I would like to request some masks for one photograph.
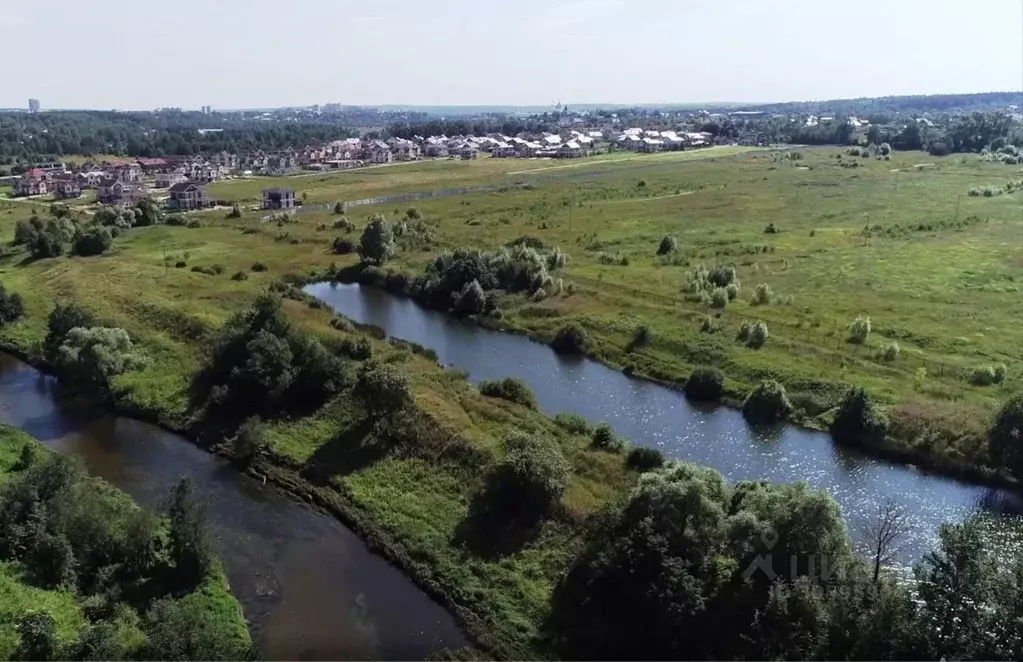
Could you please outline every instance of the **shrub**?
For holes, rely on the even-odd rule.
[[[995,384],[1003,384],[1007,370],[1004,364],[999,364],[994,366],[985,366],[976,368],[971,372],[969,380],[971,384],[979,386],[987,386]]]
[[[337,315],[332,318],[330,323],[331,327],[337,330],[350,333],[354,333],[355,329],[354,325],[346,318]]]
[[[242,214],[240,208],[237,204],[234,204],[231,211],[227,214],[227,218],[234,219],[241,218]]]
[[[554,418],[554,422],[566,431],[571,434],[583,436],[590,436],[591,432],[591,428],[585,418],[577,414],[569,413],[559,413]]]
[[[714,269],[706,273],[705,280],[717,287],[723,288],[736,281],[737,274],[735,268],[730,266],[726,267],[722,266]]]
[[[997,414],[988,432],[989,447],[992,458],[998,466],[1005,466],[1015,477],[1023,477],[1023,437],[1020,433],[1023,428],[1023,394],[1015,394],[1007,400]]]
[[[504,399],[536,410],[536,400],[534,395],[527,385],[522,379],[509,377],[499,380],[490,380],[482,382],[479,386],[479,391],[485,396]]]
[[[700,329],[701,333],[715,333],[720,330],[720,327],[714,322],[713,318],[708,315],[703,318],[701,322]]]
[[[591,436],[591,446],[596,449],[615,453],[622,451],[624,445],[623,440],[617,436],[609,424],[605,423],[599,423],[593,430]]]
[[[667,255],[678,251],[678,242],[676,237],[672,236],[664,236],[661,241],[657,250],[657,255]]]
[[[21,295],[15,292],[8,292],[4,286],[0,284],[0,326],[13,322],[22,317],[24,313],[24,305]]]
[[[345,213],[345,207],[343,202],[337,201],[334,205],[333,210],[335,214],[342,215]]]
[[[392,365],[372,362],[362,364],[359,370],[354,390],[371,416],[376,416],[396,413],[410,407],[414,400],[411,380],[407,373]]]
[[[769,336],[767,324],[761,321],[751,323],[749,322],[743,322],[737,335],[737,340],[754,349],[758,349],[764,345]]]
[[[505,456],[488,474],[486,488],[487,500],[493,508],[510,514],[532,517],[550,512],[552,506],[560,500],[568,484],[570,473],[570,468],[559,447],[552,441],[545,437],[516,432],[504,439]]]
[[[551,343],[552,348],[557,352],[563,354],[579,354],[583,353],[587,344],[587,336],[584,330],[578,325],[573,323],[559,329]]]
[[[848,339],[850,343],[859,344],[865,344],[871,331],[871,322],[869,317],[861,316],[855,319],[850,326]]]
[[[239,270],[231,276],[231,280],[236,281],[244,281],[248,279],[248,273]]]
[[[179,260],[174,264],[175,268],[184,268],[187,266],[187,262],[183,260]]]
[[[335,229],[340,229],[346,233],[350,233],[354,231],[355,227],[354,223],[346,217],[342,217],[342,218],[335,221],[334,222],[332,227]]]
[[[453,307],[456,313],[471,315],[483,313],[486,308],[487,301],[485,292],[477,280],[473,280],[465,285],[461,292],[453,296]]]
[[[727,296],[729,300],[735,300],[738,296],[740,290],[738,282],[733,282],[728,285],[725,289]]]
[[[770,222],[765,228],[764,232],[768,234],[778,234],[780,231],[778,227],[776,226],[774,222]]]
[[[263,272],[267,271],[268,267],[264,263],[260,262],[254,262],[251,267],[251,271],[256,272]]]
[[[335,254],[343,255],[353,253],[356,249],[356,247],[351,240],[341,237],[337,237],[333,242],[332,249]]]
[[[198,229],[202,227],[201,222],[197,219],[191,219],[186,223],[186,227],[190,229]]]
[[[721,309],[726,308],[729,298],[726,288],[720,288],[715,288],[711,294],[711,307]]]
[[[839,407],[830,429],[833,438],[839,443],[853,445],[864,445],[883,436],[888,426],[887,420],[870,398],[863,388],[852,388],[845,395]]]
[[[411,221],[418,220],[422,218],[421,212],[417,208],[413,207],[406,210],[405,218]]]
[[[767,283],[760,283],[755,288],[751,303],[754,305],[764,305],[769,304],[773,297],[773,292]]]
[[[637,446],[630,449],[626,457],[626,465],[632,469],[641,472],[646,472],[660,467],[664,465],[665,459],[661,451],[651,448]]]
[[[885,362],[893,362],[899,359],[901,348],[897,342],[893,342],[889,344],[882,350],[881,357]]]
[[[111,247],[113,241],[109,228],[102,226],[94,226],[83,232],[78,234],[75,239],[74,246],[74,252],[81,256],[92,256],[101,254]]]
[[[752,423],[769,423],[785,419],[792,411],[792,406],[787,397],[785,389],[781,384],[773,380],[767,380],[760,383],[747,397],[742,407],[743,415]]]
[[[701,367],[694,370],[687,380],[684,389],[686,396],[693,400],[704,401],[717,401],[723,394],[723,374],[717,368]]]
[[[851,156],[860,156],[860,149],[857,147],[852,147],[847,150],[847,154]]]
[[[642,179],[637,183],[637,187],[642,188],[647,186],[647,181],[644,179]]]
[[[653,335],[651,329],[646,325],[640,325],[637,329],[630,344],[634,347],[646,347],[653,341]]]
[[[247,419],[238,430],[232,442],[231,449],[232,458],[236,461],[246,465],[250,463],[270,445],[266,433],[266,426],[259,418],[254,416]]]

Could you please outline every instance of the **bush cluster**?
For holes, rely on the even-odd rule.
[[[724,377],[721,371],[716,368],[701,367],[694,370],[687,380],[684,389],[686,396],[696,401],[715,401],[721,398],[724,392]]]
[[[522,379],[509,377],[499,380],[491,380],[482,382],[479,386],[479,391],[485,396],[504,399],[533,409],[537,407],[535,396]]]
[[[754,322],[743,322],[740,327],[736,339],[752,349],[759,349],[764,345],[769,337],[769,333],[767,325],[762,321]]]
[[[768,423],[783,420],[792,412],[793,408],[788,398],[784,386],[773,380],[767,380],[760,383],[747,397],[743,405],[742,411],[747,420],[756,423]]]

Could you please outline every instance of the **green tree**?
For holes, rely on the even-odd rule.
[[[411,380],[406,372],[393,365],[366,361],[359,369],[354,389],[355,394],[359,397],[370,416],[380,416],[397,413],[411,406],[414,401]]]
[[[860,445],[879,440],[887,432],[888,423],[886,418],[877,405],[873,403],[864,389],[857,387],[849,390],[845,395],[831,426],[830,430],[833,437],[838,443]]]
[[[135,206],[135,221],[134,225],[141,226],[149,226],[159,224],[163,219],[163,213],[159,206],[151,199],[147,197],[139,200]]]
[[[1015,394],[1006,401],[996,415],[988,433],[989,446],[992,457],[998,465],[1005,466],[1015,477],[1023,476],[1023,394]]]
[[[77,304],[71,303],[66,304],[58,303],[48,317],[48,329],[43,345],[45,358],[50,362],[55,364],[59,359],[59,348],[70,330],[77,327],[87,328],[95,325],[95,320],[91,313]]]
[[[359,254],[363,261],[382,264],[388,260],[396,251],[393,229],[387,221],[378,215],[372,219],[364,230],[360,239]]]
[[[173,490],[168,513],[170,524],[169,531],[170,557],[181,585],[190,589],[199,585],[212,568],[213,559],[206,537],[206,517],[203,504],[195,493],[194,483],[187,477],[182,479]]]
[[[55,622],[51,614],[46,611],[30,611],[21,617],[16,627],[19,638],[19,643],[14,655],[14,659],[30,661],[42,661],[60,659]]]
[[[94,387],[101,393],[108,392],[111,378],[125,372],[142,368],[146,362],[140,353],[135,349],[127,332],[119,328],[95,327],[87,328],[75,327],[68,332],[59,348],[58,357],[58,365],[63,372],[84,387]]]
[[[24,304],[20,294],[13,292],[8,292],[4,286],[0,284],[0,326],[16,321],[24,315]]]
[[[557,444],[547,437],[517,432],[506,437],[503,442],[505,457],[492,468],[487,477],[484,500],[492,512],[504,514],[513,519],[523,518],[530,519],[537,516],[547,514],[560,499],[567,487],[570,475],[570,467]]]

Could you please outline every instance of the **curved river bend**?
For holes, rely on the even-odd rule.
[[[158,508],[173,484],[185,475],[191,476],[205,501],[213,540],[228,573],[232,589],[241,602],[255,639],[267,659],[423,659],[440,648],[465,646],[467,642],[452,616],[382,558],[373,554],[357,536],[332,517],[290,499],[240,472],[179,436],[142,422],[84,410],[59,400],[57,382],[11,356],[0,354],[0,421],[17,426],[55,450],[81,456],[89,470],[127,492],[145,507]]]
[[[933,546],[939,524],[979,513],[986,517],[999,550],[1019,548],[1023,533],[1023,499],[1013,492],[975,485],[922,472],[912,467],[870,458],[856,451],[835,446],[829,435],[784,425],[760,430],[749,427],[739,412],[726,407],[701,408],[690,405],[681,394],[669,388],[626,376],[593,360],[561,357],[548,347],[520,336],[488,330],[377,289],[353,284],[319,283],[307,286],[304,290],[356,322],[377,325],[393,336],[434,349],[441,363],[468,371],[471,382],[512,376],[522,378],[535,393],[540,408],[548,413],[573,412],[593,421],[606,421],[634,443],[659,448],[668,456],[714,467],[731,480],[764,479],[776,482],[804,481],[830,492],[842,506],[855,539],[857,528],[874,515],[879,504],[890,496],[907,508],[913,523],[911,539],[901,549],[903,562],[914,561]]]

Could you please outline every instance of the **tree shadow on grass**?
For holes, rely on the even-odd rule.
[[[307,461],[302,470],[303,477],[322,484],[339,475],[347,475],[372,464],[386,456],[391,449],[390,444],[373,434],[376,421],[368,418],[343,430],[316,449]]]
[[[462,546],[474,555],[487,559],[496,559],[516,553],[538,537],[543,523],[545,513],[536,509],[527,508],[503,487],[499,477],[491,476],[484,488],[476,493],[471,502],[467,516],[456,527],[452,541],[457,546]]]

